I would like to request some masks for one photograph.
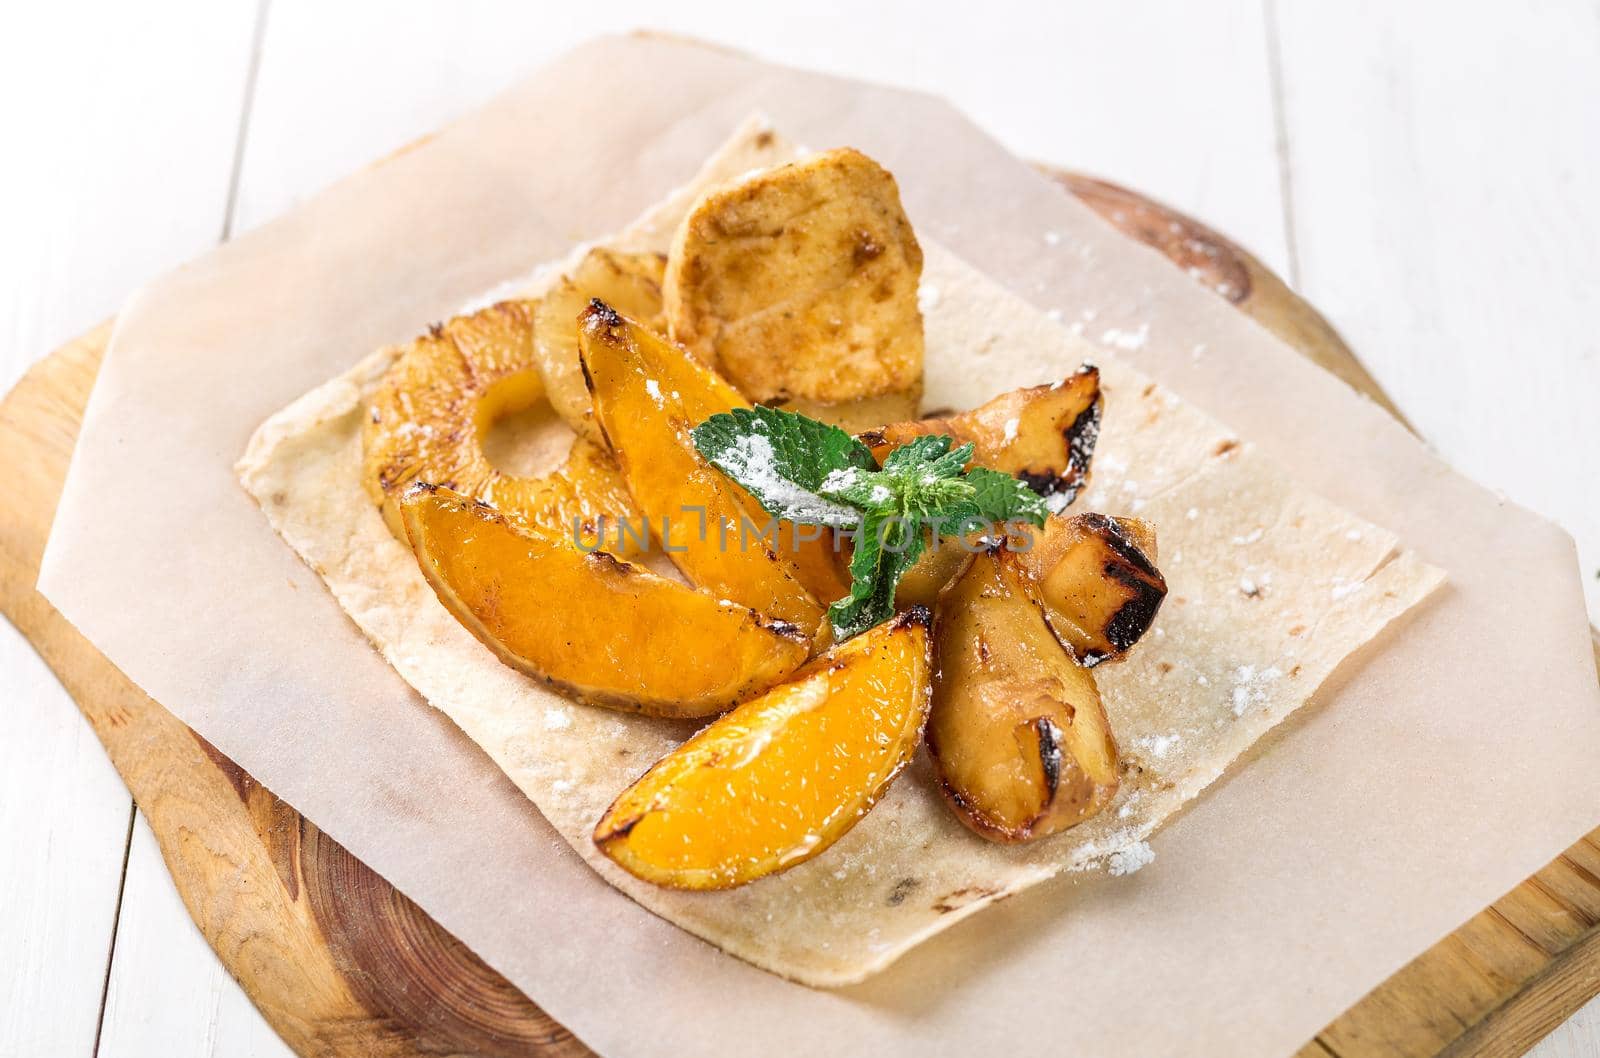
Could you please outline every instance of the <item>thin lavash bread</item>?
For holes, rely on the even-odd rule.
[[[1072,508],[1145,518],[1156,525],[1170,596],[1153,630],[1125,662],[1097,668],[1097,677],[1124,759],[1125,779],[1114,803],[1100,815],[1056,837],[1020,847],[989,844],[965,829],[942,803],[924,753],[855,829],[816,859],[737,890],[707,893],[665,890],[628,876],[593,847],[591,829],[618,793],[691,731],[683,723],[626,715],[573,702],[503,665],[446,611],[424,579],[411,552],[393,537],[362,487],[361,410],[398,350],[384,349],[270,417],[254,435],[236,471],[275,529],[319,575],[365,635],[412,686],[486,751],[598,874],[650,910],[742,960],[808,985],[835,986],[860,981],[916,945],[986,905],[1067,870],[1134,871],[1152,856],[1146,839],[1265,733],[1305,702],[1345,659],[1443,582],[1443,574],[1400,547],[1396,536],[1304,490],[1254,447],[1109,353],[1079,338],[937,246],[928,245],[921,290],[926,330],[926,404],[970,408],[1009,388],[1059,380],[1088,360],[1100,367],[1106,407],[1090,488]],[[666,252],[679,221],[704,191],[799,153],[761,122],[752,120],[713,156],[694,180],[605,244],[619,250]],[[589,247],[493,293],[537,295]]]

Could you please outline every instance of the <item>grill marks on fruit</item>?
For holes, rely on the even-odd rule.
[[[1138,588],[1139,593],[1119,609],[1108,624],[1106,630],[1107,639],[1120,652],[1131,648],[1151,626],[1165,596],[1165,592],[1157,592],[1142,582]],[[1101,656],[1096,662],[1105,659]]]
[[[1066,504],[1072,503],[1087,478],[1100,431],[1103,402],[1099,395],[1073,422],[1063,433],[1067,448],[1067,465],[1049,492],[1042,492],[1041,495],[1066,495]],[[1029,481],[1030,487],[1036,487]]]
[[[1037,735],[1040,759],[1047,796],[1053,799],[1058,789],[1062,764],[1061,731],[1049,717],[1038,717],[1032,722]]]
[[[591,298],[590,303],[590,312],[585,315],[608,329],[622,327],[623,319],[619,313],[599,298]]]
[[[1097,513],[1088,513],[1083,516],[1084,523],[1103,536],[1119,557],[1135,570],[1147,577],[1161,579],[1162,575],[1120,523],[1116,519]]]

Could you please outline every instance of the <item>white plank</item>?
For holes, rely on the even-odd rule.
[[[1289,162],[1302,288],[1346,334],[1393,398],[1448,461],[1467,474],[1563,524],[1577,538],[1591,613],[1600,618],[1600,525],[1596,453],[1600,451],[1600,330],[1595,323],[1595,280],[1600,268],[1600,18],[1592,1],[1546,2],[1507,8],[1436,1],[1412,4],[1281,4],[1279,13]]]
[[[1527,1053],[1527,1058],[1594,1058],[1600,1054],[1600,998],[1595,998],[1566,1022],[1557,1028]]]
[[[92,731],[42,661],[10,625],[0,621],[0,705],[5,711],[6,736],[0,742],[0,843],[7,851],[0,863],[0,1055],[89,1055],[92,1051],[117,905],[131,804],[126,791]]]
[[[1441,2],[1406,5],[1279,5],[1278,22],[1292,215],[1302,291],[1332,317],[1398,404],[1452,465],[1565,525],[1577,540],[1591,616],[1600,621],[1600,502],[1594,494],[1600,426],[1591,406],[1600,389],[1600,342],[1593,324],[1593,278],[1600,273],[1600,206],[1591,195],[1600,173],[1600,22],[1593,4],[1574,2],[1519,5],[1515,13]],[[1600,1001],[1596,999],[1529,1052],[1533,1058],[1589,1058],[1600,1053]]]
[[[221,233],[255,16],[254,0],[215,4],[199,0],[157,7],[76,2],[13,6],[0,39],[0,113],[11,149],[0,177],[0,380],[7,388],[23,366],[110,315],[137,285],[212,246]]]
[[[1150,192],[1227,230],[1279,267],[1285,256],[1261,7],[1256,0],[1236,0],[1199,6],[1176,0],[1130,5],[1035,3],[1006,5],[972,18],[931,17],[922,4],[821,0],[759,19],[743,0],[662,4],[628,0],[603,4],[536,5],[470,1],[442,6],[410,0],[326,5],[310,0],[278,0],[272,5],[235,219],[241,229],[257,225],[333,180],[447,122],[546,60],[591,36],[644,26],[716,40],[777,61],[919,88],[946,96],[1024,156],[1079,166]]]
[[[0,42],[0,123],[12,148],[0,175],[0,388],[8,388],[32,360],[102,319],[141,281],[208,247],[220,231],[254,8],[190,3],[158,10],[59,2],[9,9]],[[8,735],[0,743],[0,842],[11,854],[0,859],[0,1038],[0,1054],[89,1055],[93,1049],[117,908],[131,807],[128,795],[85,721],[31,649],[11,627],[0,622],[0,695],[7,710]]]
[[[159,846],[142,814],[135,824],[124,903],[125,911],[118,933],[115,963],[107,995],[99,1058],[290,1058],[293,1053],[271,1029],[222,966],[191,919],[160,857]]]
[[[130,162],[149,176],[149,185],[131,189],[127,201],[155,202],[162,253],[135,261],[111,297],[120,297],[151,276],[212,247],[227,231],[231,193],[260,7],[252,0],[213,8],[199,2],[165,15],[155,34],[178,45],[172,64],[185,73],[171,86],[176,96],[135,116],[123,115],[132,136],[151,138],[146,148],[130,151]],[[189,918],[145,820],[139,816],[129,851],[114,956],[104,975],[105,1004],[98,1055],[170,1055],[285,1056],[290,1053],[230,977]],[[151,234],[132,230],[124,223],[117,231],[148,239]],[[182,164],[170,158],[175,149],[188,157]],[[160,76],[146,78],[146,88],[161,83]],[[104,205],[117,208],[115,196]]]

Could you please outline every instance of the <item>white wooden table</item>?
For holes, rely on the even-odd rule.
[[[1106,176],[1159,197],[1236,237],[1328,313],[1411,420],[1461,470],[1563,523],[1578,540],[1592,614],[1600,607],[1600,3],[1575,0],[1500,5],[1337,3],[1242,0],[961,5],[942,15],[931,4],[816,0],[779,20],[747,2],[567,4],[198,0],[155,7],[77,2],[7,7],[0,17],[0,387],[7,388],[33,360],[106,316],[142,281],[282,212],[327,183],[463,112],[555,54],[596,33],[646,26],[716,39],[780,61],[928,89],[950,98],[1022,155]],[[87,725],[25,641],[0,621],[0,995],[0,1055],[126,1058],[287,1054],[190,924],[147,830]],[[1535,1048],[1542,1058],[1600,1054],[1600,1000]]]

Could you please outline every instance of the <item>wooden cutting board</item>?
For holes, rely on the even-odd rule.
[[[36,647],[81,707],[148,820],[189,912],[212,947],[277,1032],[299,1055],[360,1058],[449,1054],[554,1058],[592,1053],[395,889],[135,687],[34,590],[38,566],[89,391],[109,337],[109,322],[39,361],[0,403],[0,464],[9,470],[12,501],[0,519],[0,608]],[[1518,1055],[1600,990],[1600,833],[1598,829],[1381,985],[1302,1048],[1302,1057]],[[1127,190],[1072,174],[1049,174],[1125,233],[1151,245],[1322,366],[1399,414],[1327,323],[1252,257],[1213,231]]]

